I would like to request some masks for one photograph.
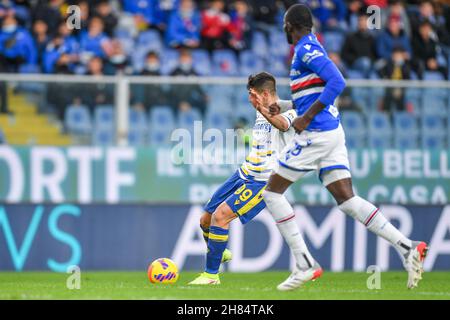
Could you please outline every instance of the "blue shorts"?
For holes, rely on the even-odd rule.
[[[204,207],[205,211],[211,214],[216,210],[219,205],[225,201],[240,220],[242,224],[246,224],[265,208],[266,206],[262,196],[262,193],[266,186],[266,182],[256,181],[249,179],[244,179],[240,177],[239,168],[213,195]]]

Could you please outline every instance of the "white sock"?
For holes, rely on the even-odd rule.
[[[389,242],[393,245],[402,258],[411,248],[412,244],[411,240],[407,238],[384,217],[378,208],[369,202],[357,196],[355,196],[338,206],[344,212],[364,224],[368,229]]]
[[[314,260],[307,248],[306,244],[301,234],[298,226],[295,220],[295,215],[292,207],[287,200],[284,195],[268,191],[264,191],[263,196],[268,209],[275,221],[280,232],[290,248],[299,269],[304,270],[311,268],[314,264]]]

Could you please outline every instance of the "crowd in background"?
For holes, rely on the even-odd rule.
[[[95,75],[125,73],[156,76],[161,74],[163,50],[150,50],[142,57],[141,68],[136,68],[132,61],[132,51],[126,49],[123,39],[124,34],[134,41],[139,35],[148,30],[158,31],[165,48],[180,50],[178,64],[170,71],[170,75],[197,75],[190,50],[203,49],[209,53],[223,49],[231,49],[238,57],[241,52],[252,49],[254,32],[260,32],[268,37],[272,30],[282,30],[283,13],[290,5],[301,2],[309,5],[315,17],[315,32],[320,40],[324,42],[328,34],[340,35],[341,39],[337,46],[327,48],[330,56],[345,75],[353,75],[355,71],[363,78],[377,77],[391,79],[402,79],[423,78],[425,71],[439,72],[443,78],[448,79],[448,62],[450,42],[450,8],[443,1],[359,0],[286,0],[282,1],[264,0],[236,0],[232,1],[214,0],[195,1],[191,0],[99,0],[89,1],[51,0],[47,1],[3,0],[0,4],[0,72],[37,72],[57,74],[86,74]],[[90,106],[112,103],[114,93],[104,86],[91,88],[93,94],[90,101],[83,101]],[[367,9],[371,5],[376,5],[382,9],[379,25],[380,29],[367,28],[373,23]],[[72,29],[70,5],[77,5],[80,10],[79,28]],[[196,106],[204,106],[207,99],[200,88],[194,88]],[[161,96],[157,91],[154,97],[146,97],[141,104]],[[290,62],[288,51],[285,60],[287,76]],[[57,97],[59,89],[55,87],[51,97]],[[137,87],[136,96],[142,95]]]

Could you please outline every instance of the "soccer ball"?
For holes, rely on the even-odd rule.
[[[148,269],[148,277],[151,283],[157,283],[172,284],[176,282],[179,278],[179,274],[178,269],[175,263],[171,260],[167,258],[159,258],[151,263]]]

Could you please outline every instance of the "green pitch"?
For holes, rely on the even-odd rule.
[[[289,272],[237,273],[224,273],[221,277],[222,284],[214,287],[200,287],[187,285],[198,273],[182,272],[179,281],[174,285],[153,285],[147,279],[146,272],[83,272],[81,278],[81,290],[70,290],[65,286],[69,274],[64,274],[40,272],[25,272],[21,273],[5,272],[0,272],[0,299],[225,299],[249,299],[253,300],[266,299],[413,299],[450,299],[450,272],[439,272],[425,273],[423,279],[418,288],[411,290],[406,289],[406,282],[407,276],[405,272],[387,272],[381,273],[381,290],[369,290],[366,285],[367,279],[371,274],[349,272],[337,273],[325,272],[321,278],[314,282],[306,284],[303,288],[290,292],[280,292],[275,289],[276,285],[288,276]]]

